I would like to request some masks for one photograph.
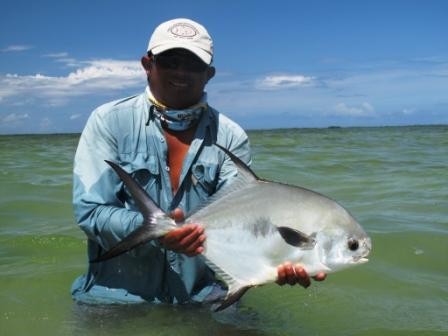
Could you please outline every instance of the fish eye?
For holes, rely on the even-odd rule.
[[[348,240],[348,247],[351,251],[355,251],[359,248],[359,244],[358,240],[357,240],[353,238],[352,238]]]

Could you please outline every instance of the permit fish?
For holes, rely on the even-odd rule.
[[[227,295],[219,304],[215,311],[223,310],[240,299],[250,288],[277,281],[277,266],[287,261],[301,265],[311,277],[320,272],[331,273],[352,266],[365,263],[371,250],[371,240],[363,229],[348,211],[335,201],[319,193],[297,186],[265,180],[260,178],[240,159],[223,147],[216,145],[230,157],[237,168],[238,173],[232,182],[210,197],[207,203],[198,210],[185,219],[184,223],[195,223],[203,226],[206,238],[202,255],[205,262],[228,287]],[[106,161],[120,177],[131,194],[144,218],[144,223],[115,246],[92,262],[99,262],[115,257],[151,240],[156,239],[179,226],[168,214],[161,210],[141,186],[117,164],[110,161]]]

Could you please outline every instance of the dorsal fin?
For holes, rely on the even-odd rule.
[[[250,167],[246,165],[243,161],[231,152],[225,148],[220,145],[215,143],[215,145],[223,151],[229,156],[236,166],[238,170],[238,173],[242,175],[247,179],[258,180],[260,180],[256,174],[252,171]]]
[[[189,219],[194,221],[195,216],[200,216],[202,210],[206,208],[210,204],[214,203],[232,193],[248,187],[252,184],[256,183],[261,180],[256,175],[244,162],[235,155],[225,148],[215,143],[214,145],[221,149],[232,161],[235,165],[237,169],[237,173],[236,177],[232,178],[222,187],[218,191],[213,194],[204,202],[199,206],[193,214],[190,214]]]

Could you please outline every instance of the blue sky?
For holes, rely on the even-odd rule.
[[[210,104],[248,129],[283,127],[370,126],[448,123],[448,1],[423,0],[327,1],[208,1],[202,0],[190,1],[76,0],[40,1],[2,0],[0,16],[0,134],[80,132],[92,110],[101,103],[142,92],[147,82],[139,61],[146,49],[149,36],[158,24],[171,18],[188,17],[204,24],[214,39],[217,74],[207,87]]]

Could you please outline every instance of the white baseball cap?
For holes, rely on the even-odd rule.
[[[155,55],[171,49],[178,48],[189,50],[197,56],[208,65],[211,64],[213,56],[213,41],[205,28],[200,24],[187,18],[179,18],[167,21],[159,25],[154,31],[149,41],[148,47],[148,51]]]

